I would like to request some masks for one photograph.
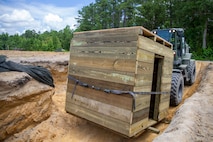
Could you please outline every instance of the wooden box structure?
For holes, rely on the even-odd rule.
[[[172,45],[168,42],[142,27],[129,27],[127,28],[121,28],[111,29],[80,32],[76,32],[71,42],[69,68],[67,89],[66,100],[66,104],[65,108],[67,112],[88,120],[105,127],[129,137],[133,136],[166,117],[170,101],[170,96],[171,80],[173,64],[173,54]],[[161,92],[160,94],[154,92]]]

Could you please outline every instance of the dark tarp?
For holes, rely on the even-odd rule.
[[[39,66],[23,65],[10,61],[6,61],[6,56],[4,55],[0,55],[0,72],[17,71],[21,72],[25,72],[33,78],[38,81],[48,85],[52,87],[54,87],[54,83],[52,82],[54,82],[51,74],[47,69]]]

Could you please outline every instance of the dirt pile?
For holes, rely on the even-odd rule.
[[[212,91],[213,82],[212,78],[213,72],[213,64],[210,64],[207,68],[206,74],[203,77],[201,83],[197,92],[191,97],[186,100],[185,101],[183,105],[179,108],[172,120],[171,123],[167,129],[158,137],[154,140],[155,142],[174,141],[172,142],[178,141],[176,142],[182,141],[180,142],[195,141],[213,141],[213,125],[212,121],[213,115],[213,89]]]
[[[44,84],[40,83],[36,81],[27,74],[23,72],[2,72],[0,75],[0,106],[1,110],[0,117],[0,141],[28,127],[33,127],[37,124],[45,120],[50,116],[51,112],[52,95],[54,94],[54,89]]]

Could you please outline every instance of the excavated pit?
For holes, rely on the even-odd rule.
[[[32,141],[45,141],[49,142],[56,141],[60,141],[64,142],[68,141],[79,142],[100,142],[98,141],[106,142],[113,141],[120,142],[125,141],[130,142],[134,142],[145,141],[150,142],[164,131],[169,125],[168,123],[173,121],[172,119],[174,115],[178,108],[185,104],[185,100],[191,96],[196,90],[199,85],[203,75],[207,73],[205,69],[209,62],[196,62],[197,68],[197,78],[195,84],[189,87],[185,87],[184,95],[183,99],[182,104],[177,107],[170,107],[167,118],[153,127],[160,129],[161,133],[157,134],[147,130],[143,133],[135,138],[128,139],[121,136],[101,127],[95,125],[87,121],[67,113],[64,111],[65,103],[66,88],[69,54],[70,53],[58,52],[34,52],[12,51],[0,51],[0,54],[6,55],[11,60],[19,63],[40,66],[44,67],[50,70],[53,76],[55,85],[54,94],[51,98],[53,99],[49,104],[48,111],[49,115],[43,119],[34,123],[29,126],[15,131],[8,136],[3,138],[5,142]],[[34,114],[34,106],[28,108],[31,109],[31,114]],[[201,101],[203,101],[210,98],[203,97]],[[0,119],[7,119],[5,114],[4,117],[0,117]],[[209,117],[207,114],[201,114],[205,117]],[[3,131],[7,127],[0,127]],[[12,110],[17,112],[17,107]],[[25,114],[24,110],[20,114]],[[158,142],[158,138],[154,140]],[[213,134],[213,131],[208,132]],[[6,112],[7,108],[4,107]],[[30,88],[27,90],[31,90]],[[209,77],[213,78],[212,76]]]
[[[54,94],[54,89],[47,85],[40,83],[32,78],[27,74],[23,72],[2,72],[0,75],[0,106],[1,110],[0,119],[1,119],[0,124],[0,141],[4,140],[12,135],[17,133],[28,127],[33,127],[39,123],[47,119],[51,114],[52,95]]]

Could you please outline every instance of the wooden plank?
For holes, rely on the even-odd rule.
[[[85,77],[89,78],[94,79],[102,80],[111,82],[124,84],[129,85],[134,85],[135,79],[135,75],[136,74],[128,72],[115,71],[113,70],[99,69],[84,67],[77,67],[69,66],[69,75],[71,75]]]
[[[170,92],[171,88],[171,83],[163,83],[161,86],[161,91],[164,92]]]
[[[72,74],[72,77],[84,83],[100,88],[103,88],[113,90],[131,91],[132,91],[134,86],[133,85],[129,85],[118,83],[112,83],[111,81],[107,81],[95,79],[87,78],[88,77],[74,76]],[[75,82],[69,79],[68,82],[68,84],[75,84]]]
[[[109,35],[105,34],[96,35],[94,34],[93,36],[89,36],[85,38],[76,37],[75,34],[72,40],[72,46],[76,46],[76,44],[83,43],[81,42],[92,43],[98,43],[96,42],[106,43],[123,42],[137,41],[138,39],[138,34],[130,33],[126,34],[128,35],[118,33],[114,34],[116,33],[112,34]]]
[[[135,98],[135,110],[132,110],[135,112],[141,110],[142,110],[149,107],[150,105],[150,99],[151,95],[137,95],[136,93]]]
[[[168,75],[168,76],[163,75],[161,79],[161,83],[165,84],[169,84],[170,83],[171,85],[171,81],[172,75]]]
[[[149,85],[145,86],[134,86],[133,91],[136,92],[150,92],[151,90],[151,86]]]
[[[111,105],[98,101],[84,97],[78,95],[74,95],[73,97],[66,100],[67,101],[67,105],[73,104],[78,105],[80,106],[99,113],[116,119],[126,122],[130,124],[132,120],[132,111],[117,107],[113,105]],[[73,95],[71,94],[73,93],[68,93],[69,96]]]
[[[149,52],[150,51],[146,51],[142,49],[138,49],[137,51],[137,55],[136,59],[137,61],[141,61],[149,63],[153,63],[154,61],[154,55],[153,51]]]
[[[109,93],[106,93],[102,91],[100,91],[93,89],[84,87],[77,85],[75,90],[74,95],[77,95],[91,99],[101,102],[111,105],[121,108],[129,110],[132,110],[133,102],[132,96],[128,95],[117,95]],[[71,83],[73,82],[68,81],[67,91],[66,100],[72,99],[71,98],[71,94],[69,93],[72,93],[75,85],[73,84]]]
[[[136,74],[140,74],[144,75],[149,74],[153,72],[153,63],[149,63],[141,61],[137,61],[137,65]]]
[[[147,127],[149,123],[148,118],[144,118],[144,119],[137,122],[131,125],[129,131],[129,137],[131,137],[135,135],[141,131],[147,128]]]
[[[98,30],[88,31],[80,32],[76,32],[74,33],[74,37],[79,38],[92,38],[110,36],[118,36],[116,35],[122,36],[126,36],[128,37],[130,35],[138,35],[142,34],[142,27],[140,26],[134,26],[136,27],[131,27],[115,28],[108,29]]]
[[[171,75],[172,73],[172,71],[173,67],[171,67],[167,64],[163,66],[166,67],[162,69],[163,76],[164,75]]]
[[[136,74],[135,77],[135,87],[142,86],[140,87],[145,86],[151,86],[152,84],[152,73],[145,75],[140,75]]]
[[[127,123],[111,117],[101,114],[97,112],[95,112],[81,106],[76,105],[74,104],[70,104],[70,102],[68,106],[67,101],[65,106],[65,108],[67,112],[68,112],[75,115],[90,121],[105,127],[106,128],[108,128],[117,132],[128,136],[129,134],[129,129],[130,125]]]
[[[141,36],[139,36],[138,45],[139,48],[142,49],[146,50],[147,51],[152,52],[159,55],[166,57],[173,58],[173,50],[169,48],[165,47],[165,46],[155,42],[145,37]]]
[[[109,42],[103,42],[99,41],[95,42],[87,42],[83,41],[79,42],[79,41],[72,40],[71,45],[73,47],[79,47],[77,46],[84,47],[92,47],[90,46],[97,47],[104,47],[102,46],[109,47],[115,47],[119,46],[128,47],[136,46],[137,45],[137,41],[125,41],[117,42],[119,41]]]
[[[132,124],[133,124],[139,121],[149,117],[149,107],[148,107],[146,108],[145,108],[141,110],[134,112],[133,113],[132,120]]]
[[[165,118],[168,114],[168,108],[164,110],[163,109],[160,113],[159,111],[158,120],[159,121],[160,121]]]
[[[160,97],[160,103],[166,102],[170,101],[170,94],[162,94]]]
[[[71,60],[77,57],[85,57],[92,58],[90,57],[97,58],[102,58],[111,59],[109,58],[114,59],[135,59],[136,57],[136,53],[133,52],[125,54],[119,53],[116,54],[106,53],[90,52],[85,51],[85,53],[81,52],[83,53],[72,53],[71,51],[70,56],[70,60]]]
[[[169,99],[168,101],[161,102],[159,106],[159,112],[161,112],[161,111],[169,108],[170,103]]]
[[[131,59],[121,59],[105,58],[87,57],[72,57],[71,61],[70,59],[70,64],[68,64],[72,67],[70,68],[83,67],[93,68],[97,69],[112,70],[126,72],[130,72],[134,73],[135,72],[135,68],[136,64],[135,60]]]
[[[164,64],[166,64],[172,67],[173,67],[173,58],[175,57],[170,58],[172,57],[165,57],[164,60]]]
[[[143,27],[142,28],[143,34],[142,35],[146,37],[149,37],[151,39],[164,45],[167,46],[167,47],[172,49],[173,45],[164,39],[157,35],[151,32]]]
[[[71,46],[97,46],[97,47],[105,45],[106,46],[117,46],[121,45],[123,46],[127,46],[131,45],[136,46],[138,38],[138,36],[141,32],[141,28],[139,27],[134,27],[132,28],[125,28],[109,29],[92,31],[82,32],[78,32],[74,33],[73,40],[72,38]]]
[[[103,46],[99,47],[93,47],[89,46],[91,47],[71,47],[70,52],[71,53],[93,53],[108,54],[123,54],[125,55],[136,54],[137,48],[137,46],[127,47],[120,46],[114,47],[110,46],[112,47],[107,47]]]

